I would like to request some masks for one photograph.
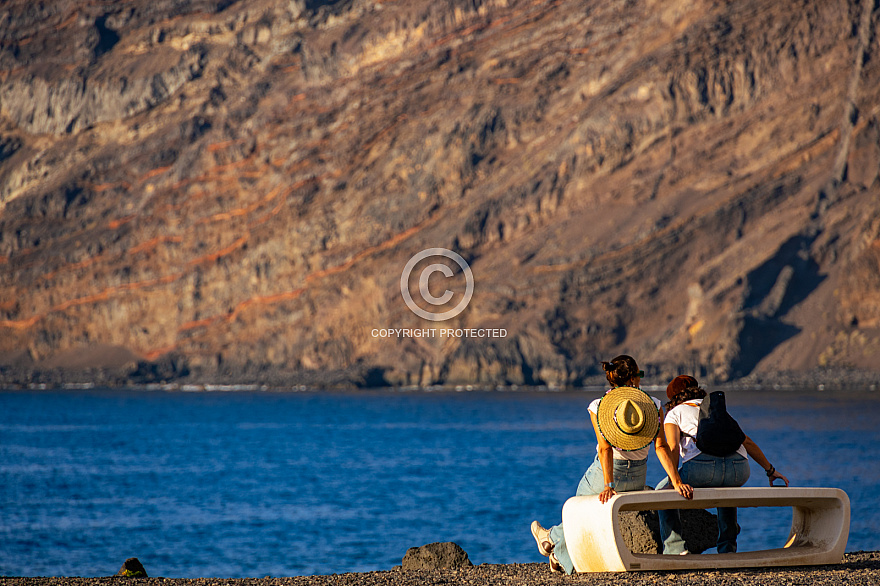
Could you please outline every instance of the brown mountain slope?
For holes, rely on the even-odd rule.
[[[876,41],[880,12],[866,0],[757,2],[569,1],[203,1],[51,2],[9,1],[0,20],[0,353],[0,363],[29,369],[83,362],[82,352],[118,346],[148,361],[165,357],[193,378],[254,380],[335,371],[368,374],[368,382],[577,384],[595,372],[597,360],[632,352],[657,378],[685,370],[717,381],[779,370],[848,367],[875,369],[880,341],[880,65]],[[455,250],[467,260],[474,273],[474,295],[465,312],[446,322],[425,321],[407,309],[400,292],[400,272],[413,254],[433,246]],[[373,329],[386,328],[504,328],[500,338],[375,338]],[[460,274],[450,284],[460,301],[463,279]],[[443,292],[436,275],[430,283],[434,296]]]

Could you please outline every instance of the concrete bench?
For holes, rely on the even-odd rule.
[[[578,496],[570,498],[563,507],[562,518],[567,547],[577,572],[602,572],[731,568],[834,564],[842,560],[848,537],[850,521],[850,503],[845,491],[833,488],[767,487],[741,487],[737,488],[695,488],[693,500],[685,500],[673,490],[650,490],[620,493],[603,505],[596,496]],[[721,554],[683,555],[638,554],[630,551],[621,535],[618,512],[625,511],[671,509],[707,509],[720,506],[745,507],[792,507],[792,526],[787,542],[774,549]]]

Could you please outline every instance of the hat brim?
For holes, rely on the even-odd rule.
[[[600,401],[597,414],[597,421],[600,433],[608,443],[619,450],[630,451],[642,449],[650,444],[656,437],[659,431],[660,424],[658,407],[644,391],[631,387],[617,387],[605,394]],[[637,405],[645,416],[645,423],[637,433],[625,433],[617,424],[615,420],[615,413],[619,404],[628,399]]]

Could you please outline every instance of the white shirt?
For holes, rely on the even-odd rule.
[[[645,447],[638,450],[629,451],[621,450],[612,446],[613,454],[613,459],[630,460],[642,460],[647,458],[650,451],[651,442]],[[601,398],[591,401],[588,408],[589,412],[596,414],[598,413],[598,408]],[[659,411],[661,404],[659,400],[649,396],[655,404]],[[599,447],[597,443],[597,452],[598,454]]]
[[[680,464],[688,461],[701,453],[695,442],[694,436],[696,436],[702,399],[692,399],[673,408],[666,414],[664,424],[673,424],[677,426],[681,433],[679,444]],[[740,445],[736,452],[744,457],[748,457],[744,446]]]

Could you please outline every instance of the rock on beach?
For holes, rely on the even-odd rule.
[[[149,577],[144,567],[136,557],[129,558],[125,561],[116,576],[125,577]]]
[[[619,513],[621,531],[624,541],[631,551],[635,553],[656,554],[662,553],[662,545],[659,526],[659,518],[656,511],[624,511]],[[682,532],[688,551],[697,554],[702,553],[715,547],[718,532],[716,515],[701,509],[685,509],[680,511],[683,531]]]
[[[450,542],[428,544],[424,546],[409,548],[404,557],[401,566],[403,570],[450,569],[468,567],[473,565],[467,554],[458,544]]]
[[[804,567],[726,570],[579,574],[570,576],[551,573],[548,563],[508,564],[483,564],[466,568],[435,570],[400,570],[278,578],[223,579],[219,578],[173,579],[159,577],[134,579],[139,586],[414,586],[436,585],[455,586],[557,586],[569,584],[580,584],[594,586],[699,586],[707,585],[740,586],[838,586],[844,583],[848,586],[873,586],[880,583],[880,552],[856,552],[845,555],[841,564]],[[86,578],[36,577],[32,578],[0,577],[0,586],[119,586],[119,577]]]

